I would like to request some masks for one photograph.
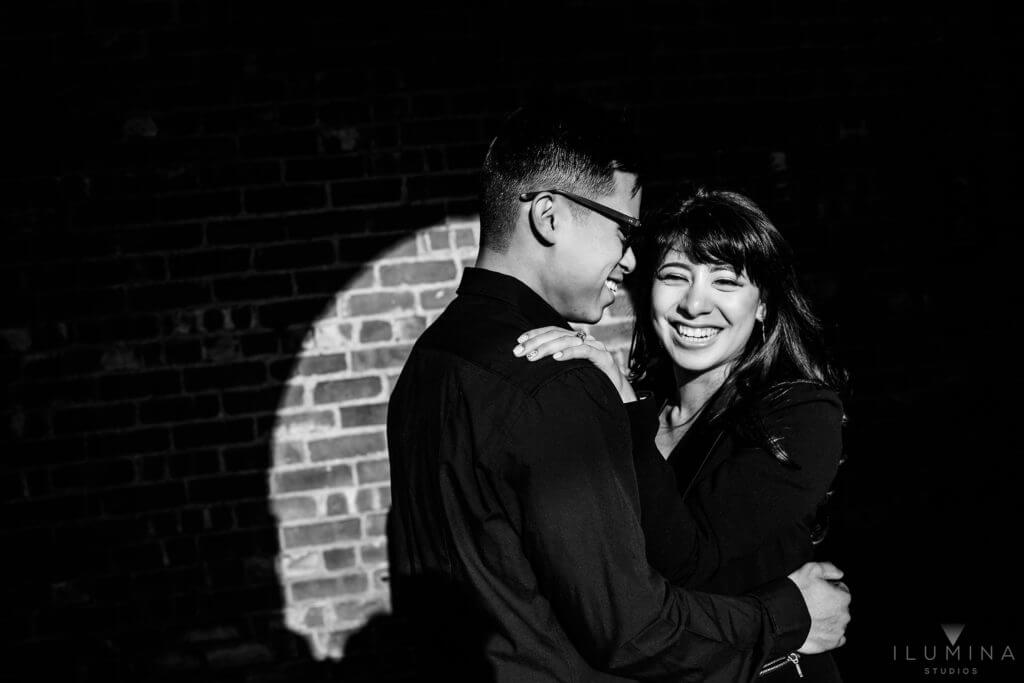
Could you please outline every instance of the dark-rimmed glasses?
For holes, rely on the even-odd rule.
[[[625,228],[626,235],[628,242],[635,236],[634,231],[638,231],[641,227],[641,221],[637,218],[633,217],[587,198],[566,191],[554,189],[527,192],[520,194],[520,200],[526,202],[531,201],[540,194],[545,193],[558,194],[605,217],[619,224]]]

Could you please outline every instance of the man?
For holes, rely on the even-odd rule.
[[[614,301],[618,285],[635,264],[627,233],[638,226],[641,187],[619,124],[596,113],[573,110],[519,110],[492,143],[484,164],[480,254],[476,268],[467,269],[456,299],[416,343],[391,397],[388,424],[392,485],[389,542],[394,612],[420,628],[414,635],[422,669],[477,680],[524,681],[659,680],[751,680],[765,658],[795,651],[819,652],[842,644],[849,595],[826,580],[842,577],[832,565],[810,564],[746,597],[710,596],[673,587],[649,567],[645,558],[627,412],[612,385],[599,371],[582,361],[532,363],[512,355],[510,346],[523,330],[572,322],[595,323]]]

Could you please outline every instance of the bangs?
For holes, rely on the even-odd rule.
[[[745,272],[746,277],[757,284],[772,250],[757,226],[733,211],[714,211],[719,207],[700,206],[685,210],[673,220],[676,229],[659,231],[656,248],[658,261],[662,262],[671,250],[679,251],[695,264],[724,265],[731,267],[737,274]]]

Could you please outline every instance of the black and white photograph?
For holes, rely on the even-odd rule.
[[[5,558],[5,681],[87,683],[733,682],[1018,681],[1024,677],[1021,574],[1020,297],[1021,73],[1024,22],[1010,3],[685,0],[454,1],[39,0],[0,8],[6,142],[0,181],[0,442]]]

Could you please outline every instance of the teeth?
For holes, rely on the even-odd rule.
[[[617,294],[618,288],[618,283],[611,280],[606,280],[605,284],[608,289],[613,292]]]
[[[716,335],[720,330],[716,328],[707,327],[701,328],[694,328],[681,325],[677,325],[677,332],[682,336],[689,339],[693,339],[697,340],[710,338]]]

